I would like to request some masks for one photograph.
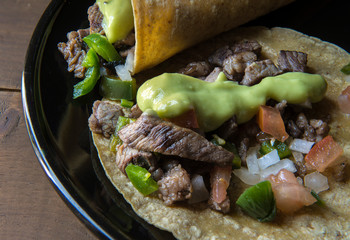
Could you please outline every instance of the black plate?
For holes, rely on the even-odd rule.
[[[66,72],[66,64],[56,47],[58,42],[65,41],[67,32],[88,26],[86,10],[95,1],[71,1],[57,0],[51,2],[37,26],[30,43],[27,54],[22,84],[23,102],[28,131],[37,156],[43,168],[57,191],[78,217],[94,232],[100,237],[107,238],[130,239],[173,239],[172,234],[162,231],[148,224],[136,215],[122,197],[113,187],[106,177],[98,160],[95,149],[91,143],[87,122],[90,111],[87,106],[91,106],[93,99],[100,98],[97,94],[93,93],[76,101],[72,101],[72,87],[76,81],[71,73]],[[278,26],[291,28],[336,44],[348,51],[350,50],[350,29],[348,25],[348,11],[350,7],[350,1],[316,0],[301,0],[252,22],[247,25],[264,25],[270,27]]]

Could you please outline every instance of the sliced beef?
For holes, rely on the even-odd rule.
[[[287,130],[289,134],[290,135],[294,138],[299,138],[302,133],[302,132],[297,125],[293,120],[288,120],[287,126]]]
[[[201,62],[194,62],[190,63],[184,68],[179,71],[182,75],[183,74],[195,77],[207,76],[211,71],[211,67],[210,67],[209,63],[208,63],[204,61],[199,61]]]
[[[132,47],[124,50],[120,50],[119,53],[121,57],[125,58],[130,54],[135,52],[135,47]]]
[[[281,50],[278,57],[278,62],[279,68],[285,72],[304,72],[306,71],[307,59],[307,54],[306,54],[302,52],[292,51],[287,51]]]
[[[226,46],[225,46],[216,50],[209,58],[208,61],[213,65],[215,65],[221,67],[223,66],[223,62],[225,59],[227,57],[233,54],[232,49],[231,51],[228,45]]]
[[[94,102],[93,107],[93,112],[89,119],[89,127],[92,132],[102,134],[107,138],[108,138],[114,133],[115,129],[119,116],[124,116],[123,108],[117,103],[115,102],[106,100],[102,101],[98,100]]]
[[[129,115],[130,118],[139,118],[141,116],[142,112],[140,108],[139,108],[137,104],[135,104],[131,109],[131,113]]]
[[[123,142],[129,145],[130,147],[149,152],[155,152],[167,155],[172,155],[194,160],[217,163],[220,164],[230,164],[234,156],[232,153],[219,146],[214,145],[202,136],[195,132],[187,128],[180,127],[170,122],[164,121],[157,117],[144,113],[143,113],[137,121],[128,125],[119,131],[119,136]]]
[[[237,131],[238,130],[238,126],[236,118],[236,116],[233,116],[217,129],[217,134],[222,138],[226,140],[233,136]]]
[[[261,46],[257,41],[253,40],[246,40],[244,41],[243,41],[236,43],[232,46],[231,47],[232,52],[234,53],[249,52],[253,52],[258,56],[260,55],[262,47]]]
[[[204,79],[204,81],[211,82],[215,82],[217,78],[220,73],[221,71],[222,73],[222,68],[218,67],[215,67],[213,71]]]
[[[157,166],[157,161],[155,157],[152,153],[138,150],[131,148],[124,144],[120,146],[119,145],[118,150],[116,156],[116,163],[119,169],[125,174],[125,167],[130,163],[140,166],[146,169],[150,172],[152,172],[156,170]]]
[[[212,198],[209,199],[209,202],[208,202],[211,209],[224,213],[228,213],[230,210],[230,199],[227,197],[223,202],[219,203],[216,202],[212,200]]]
[[[255,53],[251,52],[241,52],[230,56],[226,57],[223,63],[223,69],[228,79],[232,80],[239,81],[242,79],[244,71],[245,71],[246,67],[250,65],[252,63],[257,60],[257,57]]]
[[[97,3],[95,3],[95,4],[89,7],[88,10],[88,18],[90,25],[90,33],[99,33],[103,31],[102,23],[103,19],[103,15],[100,11]]]
[[[276,104],[275,107],[281,114],[281,115],[283,114],[285,109],[287,106],[287,102],[286,100],[282,100],[282,101]]]
[[[121,40],[116,42],[115,44],[114,42],[114,46],[117,48],[128,47],[132,47],[134,46],[136,41],[135,39],[135,35],[134,31],[131,31],[125,38]]]
[[[82,66],[82,62],[85,57],[86,53],[86,52],[83,47],[83,41],[82,39],[89,34],[88,31],[90,30],[86,29],[85,30],[81,30],[69,32],[67,35],[68,40],[67,43],[62,42],[58,43],[58,48],[59,50],[63,55],[68,64],[68,68],[67,68],[69,72],[74,72],[74,76],[78,78],[84,78],[85,74],[86,68]]]
[[[240,143],[238,150],[238,153],[243,162],[246,163],[247,152],[248,150],[250,141],[249,138],[243,138],[241,142]]]
[[[245,85],[250,86],[259,83],[264,77],[273,76],[280,74],[281,72],[274,64],[271,60],[267,59],[269,60],[264,60],[255,62],[249,65],[245,70],[245,74],[243,79],[241,82],[242,85]]]
[[[181,165],[177,165],[166,173],[162,179],[158,181],[159,191],[159,197],[163,200],[166,205],[170,205],[177,201],[182,201],[191,198],[192,187],[189,175],[186,170],[181,167]]]

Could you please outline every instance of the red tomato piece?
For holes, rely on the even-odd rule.
[[[305,160],[309,165],[315,169],[320,172],[323,172],[326,168],[335,164],[337,159],[343,154],[343,150],[341,146],[336,142],[334,140],[331,136],[327,136],[313,146],[309,153],[305,156]]]
[[[269,175],[268,179],[271,183],[274,194],[276,201],[276,207],[284,213],[290,214],[300,209],[304,206],[312,205],[316,200],[311,194],[309,190],[303,186],[299,184],[294,174],[286,169],[282,169],[277,175]]]
[[[262,105],[259,109],[258,118],[258,124],[260,128],[262,131],[271,135],[275,138],[282,142],[284,142],[289,136],[286,131],[284,123],[279,111],[279,110],[269,106]]]

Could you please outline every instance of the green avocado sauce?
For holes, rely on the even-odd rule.
[[[137,93],[137,101],[138,105],[142,111],[151,110],[155,111],[160,118],[172,118],[178,116],[192,108],[196,109],[195,110],[200,128],[206,132],[215,130],[231,117],[236,114],[238,123],[243,123],[248,121],[254,117],[258,111],[260,105],[264,105],[268,99],[272,98],[277,101],[285,100],[289,103],[296,104],[301,104],[308,100],[312,102],[317,102],[321,100],[325,94],[328,85],[322,76],[315,74],[293,72],[271,77],[266,77],[260,83],[253,86],[247,86],[239,85],[232,81],[228,81],[224,73],[220,73],[216,81],[211,83],[192,77],[180,74],[172,73],[165,73],[149,80],[142,84]]]
[[[103,20],[102,25],[108,39],[112,43],[125,38],[134,27],[133,9],[132,8],[131,0],[97,0],[97,5],[98,3],[99,8],[103,15]]]

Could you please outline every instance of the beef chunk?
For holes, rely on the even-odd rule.
[[[179,71],[182,75],[183,74],[195,77],[207,76],[210,73],[211,69],[210,64],[204,61],[199,61],[201,62],[194,62],[190,63],[184,68]]]
[[[125,167],[130,163],[140,166],[146,169],[150,172],[152,172],[156,170],[157,166],[156,167],[157,163],[155,156],[151,153],[138,150],[131,148],[124,144],[120,146],[119,145],[118,150],[116,156],[116,163],[119,169],[125,174]]]
[[[317,136],[320,136],[321,138],[321,139],[326,136],[329,132],[330,129],[327,123],[327,122],[324,121],[319,119],[311,119],[310,122],[310,124],[316,131]]]
[[[282,100],[282,101],[276,104],[275,107],[278,111],[279,110],[280,113],[283,114],[285,109],[287,106],[287,102],[286,100]]]
[[[302,132],[297,125],[293,120],[289,120],[287,124],[287,129],[289,134],[294,138],[299,138],[302,133]]]
[[[213,71],[204,79],[204,81],[211,82],[215,82],[218,76],[222,70],[220,67],[215,67]]]
[[[140,108],[139,108],[137,104],[135,104],[131,109],[131,113],[129,115],[130,118],[139,118],[141,116],[142,112]]]
[[[268,59],[269,60],[258,61],[251,64],[245,69],[245,74],[243,79],[241,82],[242,85],[245,85],[250,86],[259,83],[264,77],[273,76],[280,74],[281,72],[274,64],[272,61]]]
[[[257,57],[255,53],[251,52],[242,52],[226,57],[224,61],[223,62],[223,68],[224,72],[228,78],[228,79],[233,80],[241,80],[241,79],[246,68],[248,66],[252,63],[257,60]]]
[[[133,148],[149,152],[155,152],[167,155],[171,155],[194,160],[208,162],[212,162],[220,164],[230,164],[234,156],[232,153],[219,146],[213,144],[197,133],[187,128],[180,127],[170,122],[164,121],[157,117],[144,113],[143,113],[137,121],[126,126],[119,131],[119,136],[124,143]]]
[[[103,15],[100,11],[97,3],[95,3],[95,4],[89,7],[88,10],[88,18],[90,25],[90,34],[93,33],[99,33],[103,31],[102,23],[103,19]]]
[[[220,48],[213,53],[209,58],[208,61],[213,65],[215,65],[221,67],[223,66],[223,62],[225,58],[233,54],[233,53],[229,48],[229,46],[225,46],[221,48]]]
[[[114,133],[115,129],[119,116],[124,116],[124,113],[121,106],[118,104],[114,102],[106,100],[102,101],[98,100],[94,102],[93,108],[93,112],[89,119],[89,127],[92,132],[102,134],[107,138],[108,138]]]
[[[305,72],[307,63],[307,54],[303,53],[304,52],[290,51],[285,51],[281,50],[278,57],[278,62],[279,68],[285,72]]]
[[[159,197],[164,201],[166,205],[171,205],[176,201],[180,201],[191,198],[192,187],[189,175],[186,170],[181,167],[181,165],[177,165],[165,174],[165,175],[162,179],[158,181],[159,191]]]
[[[135,44],[135,35],[134,31],[131,31],[125,38],[121,40],[116,42],[115,44],[114,42],[114,46],[117,48],[128,47],[133,47]]]
[[[249,138],[243,138],[243,139],[240,143],[238,150],[239,155],[243,162],[246,163],[247,152],[248,150],[250,141]]]
[[[260,55],[262,47],[261,46],[257,41],[253,40],[244,40],[246,41],[239,42],[234,44],[231,48],[232,52],[234,53],[249,52],[253,52],[258,56]]]
[[[80,30],[76,31],[68,32],[67,36],[68,40],[67,43],[62,42],[58,43],[58,49],[63,55],[68,64],[68,69],[69,73],[74,71],[74,76],[78,78],[84,78],[85,74],[86,68],[82,66],[83,59],[85,58],[86,52],[83,47],[83,42],[82,38],[88,35],[88,30]]]
[[[223,202],[219,203],[216,202],[211,199],[213,198],[210,198],[209,203],[210,208],[217,211],[225,213],[228,213],[230,210],[230,199],[227,197]]]
[[[226,140],[233,136],[237,131],[238,130],[238,126],[236,118],[236,116],[233,116],[233,117],[226,121],[223,125],[218,128],[217,132],[220,137]]]

